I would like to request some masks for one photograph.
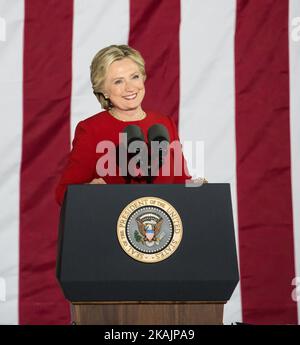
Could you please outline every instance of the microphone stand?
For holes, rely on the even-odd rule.
[[[152,155],[149,155],[148,162],[150,162],[150,166],[148,163],[148,172],[146,178],[147,184],[151,184],[157,176],[152,176],[151,174],[152,158],[153,158]],[[161,150],[159,151],[158,164],[158,170],[162,167],[163,163],[163,155]]]

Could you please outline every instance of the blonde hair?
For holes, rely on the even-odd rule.
[[[90,75],[93,91],[101,105],[105,109],[109,109],[113,106],[109,98],[105,98],[103,93],[103,89],[107,71],[109,66],[114,62],[126,58],[130,58],[137,64],[140,71],[144,78],[144,82],[146,80],[145,63],[144,59],[138,51],[132,48],[127,45],[111,45],[100,50],[94,57],[91,64],[90,69]]]

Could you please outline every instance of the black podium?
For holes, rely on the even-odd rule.
[[[61,211],[57,264],[57,277],[66,298],[72,303],[73,321],[80,324],[222,324],[223,306],[230,298],[239,279],[230,190],[230,184],[205,184],[199,187],[188,187],[181,185],[138,184],[133,185],[69,185]],[[122,210],[133,201],[144,197],[154,197],[167,201],[177,210],[182,222],[182,239],[177,249],[165,260],[154,263],[146,263],[135,260],[122,249],[117,237],[117,223]]]

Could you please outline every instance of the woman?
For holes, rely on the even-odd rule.
[[[107,174],[104,170],[99,169],[99,161],[104,154],[97,149],[97,145],[105,141],[112,142],[117,147],[119,143],[119,135],[129,125],[138,125],[147,139],[148,129],[155,124],[160,124],[167,128],[171,141],[179,140],[175,124],[170,118],[151,111],[143,111],[142,102],[145,95],[145,88],[144,83],[146,79],[145,64],[143,59],[139,52],[126,45],[112,45],[99,51],[95,56],[91,65],[91,80],[94,92],[98,100],[105,111],[99,113],[82,121],[77,125],[73,142],[73,147],[68,159],[67,165],[63,173],[56,191],[56,200],[61,204],[68,184],[77,184],[88,183],[92,184],[121,183],[126,183],[126,177],[119,173],[117,168],[117,174]],[[190,177],[187,171],[186,163],[179,148],[182,159],[180,169],[182,174],[174,174],[174,152],[170,156],[170,173],[164,177],[160,170],[153,183],[185,183]],[[146,183],[146,178],[133,178],[130,183]]]

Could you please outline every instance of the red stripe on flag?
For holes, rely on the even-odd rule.
[[[54,198],[54,190],[60,170],[66,159],[70,146],[70,108],[71,86],[73,1],[69,0],[62,1],[56,0],[45,2],[37,0],[25,1],[24,55],[23,116],[23,136],[20,197],[20,265],[19,288],[19,324],[64,324],[70,322],[69,308],[58,285],[55,275],[56,249],[58,228],[59,209]]]
[[[172,117],[177,125],[178,123],[179,101],[179,39],[180,17],[180,0],[165,1],[149,0],[130,0],[130,24],[129,45],[141,52],[146,62],[146,71],[147,75],[146,88],[146,95],[142,106],[147,110],[153,110]]]
[[[235,46],[236,96],[236,132],[238,205],[241,287],[244,322],[259,324],[297,324],[296,303],[292,301],[291,294],[293,288],[290,283],[295,275],[294,258],[292,208],[289,116],[289,70],[288,47],[288,1],[259,1],[237,0],[237,26]]]

